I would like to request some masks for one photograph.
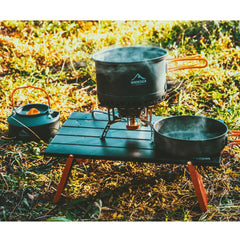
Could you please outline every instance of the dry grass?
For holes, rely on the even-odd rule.
[[[74,165],[70,179],[63,193],[64,197],[59,204],[53,204],[52,200],[64,166],[65,159],[57,158],[49,158],[42,155],[48,144],[43,142],[25,142],[7,139],[7,119],[12,110],[10,94],[17,86],[32,85],[44,88],[51,96],[51,107],[61,112],[61,123],[63,123],[73,111],[89,111],[97,108],[97,103],[94,64],[90,57],[92,53],[106,47],[137,45],[157,45],[169,50],[169,57],[199,54],[208,59],[209,67],[202,70],[174,72],[168,76],[177,88],[172,90],[155,111],[157,115],[197,114],[224,120],[230,129],[239,129],[240,116],[239,93],[240,86],[239,75],[240,67],[239,62],[240,50],[239,46],[240,26],[239,21],[205,22],[176,22],[140,21],[113,22],[109,21],[77,21],[71,22],[49,21],[1,21],[0,26],[0,80],[1,84],[0,99],[0,127],[1,131],[0,150],[0,221],[158,221],[239,221],[240,217],[239,146],[227,146],[222,153],[222,163],[219,168],[209,167],[197,169],[204,177],[204,183],[209,199],[209,209],[205,214],[201,214],[187,168],[179,165],[158,165],[147,163],[140,163],[93,160],[89,159],[82,165]],[[14,96],[18,105],[29,102],[46,102],[46,98],[40,91],[20,90]]]

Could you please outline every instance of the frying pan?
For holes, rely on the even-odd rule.
[[[207,117],[187,115],[182,116],[174,116],[162,119],[158,121],[153,125],[151,126],[154,132],[154,141],[156,148],[160,150],[168,155],[176,157],[184,158],[201,157],[207,157],[216,156],[220,154],[223,149],[228,143],[235,144],[240,144],[240,140],[228,141],[229,131],[227,125],[222,121]],[[230,134],[236,136],[240,135],[240,131],[236,130]]]

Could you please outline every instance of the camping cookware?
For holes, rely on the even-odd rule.
[[[11,97],[13,108],[12,114],[8,117],[9,133],[9,137],[14,137],[22,139],[35,140],[39,139],[47,140],[51,137],[55,136],[59,127],[59,112],[50,109],[50,98],[47,92],[43,89],[38,87],[30,86],[22,86],[24,87],[19,87],[13,90]],[[14,109],[15,103],[13,97],[14,93],[19,89],[23,89],[24,88],[32,88],[42,90],[46,95],[48,99],[48,105],[36,103],[37,104],[28,104],[15,108]]]
[[[175,116],[164,118],[158,121],[152,126],[154,133],[154,142],[157,148],[162,152],[175,157],[207,157],[216,156],[220,154],[223,149],[228,143],[235,144],[240,144],[240,140],[233,140],[231,141],[227,139],[229,135],[236,136],[240,136],[240,131],[236,130],[228,131],[228,127],[222,121],[206,117],[186,115],[182,116]]]
[[[115,48],[95,53],[92,57],[95,62],[96,70],[97,89],[98,99],[101,105],[108,107],[128,108],[139,107],[145,107],[154,105],[162,101],[166,93],[167,86],[166,81],[166,73],[172,71],[194,68],[205,68],[208,64],[207,60],[198,56],[182,57],[184,58],[167,59],[167,50],[157,47],[133,46],[135,47],[125,47]],[[195,64],[172,67],[168,67],[168,63],[178,61],[195,61]]]

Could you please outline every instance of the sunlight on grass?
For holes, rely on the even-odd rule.
[[[82,165],[74,165],[71,178],[63,193],[66,201],[55,205],[51,203],[65,163],[65,158],[47,158],[42,155],[48,144],[43,142],[25,142],[8,139],[8,129],[7,118],[12,113],[11,94],[16,87],[31,85],[43,88],[50,94],[51,108],[60,112],[60,120],[62,125],[72,112],[89,112],[97,107],[95,65],[91,58],[92,54],[106,48],[138,45],[163,47],[168,50],[168,58],[188,56],[199,54],[208,60],[209,66],[204,69],[186,70],[167,73],[167,78],[172,87],[168,92],[166,98],[154,110],[154,114],[164,116],[188,114],[206,116],[222,120],[232,129],[239,129],[240,119],[240,21],[1,21],[0,26],[0,144],[0,221],[7,221],[138,221],[240,221],[240,196],[238,179],[240,170],[238,146],[226,146],[222,154],[222,163],[219,168],[207,167],[198,169],[204,177],[204,183],[209,199],[209,211],[203,214],[199,210],[193,186],[185,166],[111,162],[113,161],[89,160]],[[47,103],[47,97],[39,91],[21,90],[14,95],[17,106],[29,103]]]

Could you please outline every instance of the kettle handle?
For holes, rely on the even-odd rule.
[[[39,87],[32,86],[28,85],[30,86],[24,86],[18,87],[14,89],[11,95],[12,104],[13,108],[15,103],[13,97],[13,96],[16,91],[20,89],[28,88],[32,88],[42,90],[46,95],[48,99],[48,104],[50,108],[50,98],[47,92],[43,89]]]

